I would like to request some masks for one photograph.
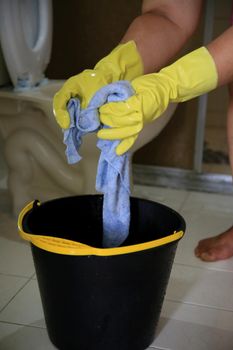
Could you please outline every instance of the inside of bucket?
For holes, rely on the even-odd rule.
[[[23,229],[27,232],[40,235],[45,235],[67,239],[83,243],[98,248],[102,248],[102,235],[103,231],[102,216],[103,196],[99,195],[78,196],[62,198],[43,203],[39,206],[35,205],[24,217],[23,222]],[[158,239],[170,235],[175,231],[184,230],[184,222],[181,216],[173,210],[161,204],[143,199],[131,198],[131,219],[129,236],[121,246],[131,245],[143,243]]]

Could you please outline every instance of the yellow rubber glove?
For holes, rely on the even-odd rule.
[[[217,86],[217,70],[213,58],[205,47],[202,47],[186,55],[171,65],[163,69],[158,73],[149,74],[136,78],[131,83],[135,91],[135,95],[123,102],[108,103],[100,108],[100,119],[103,124],[112,127],[103,129],[98,132],[98,138],[111,140],[118,139],[122,140],[116,149],[116,154],[121,155],[131,148],[137,138],[139,133],[145,124],[154,120],[162,114],[167,108],[170,102],[182,102],[188,100],[205,93],[213,89]]]
[[[85,70],[81,73],[68,79],[60,90],[54,95],[53,107],[55,118],[60,126],[65,129],[69,127],[70,121],[66,106],[71,97],[78,97],[81,101],[81,107],[85,108],[96,91],[98,91],[103,86],[112,82],[124,79],[127,80],[131,80],[140,75],[143,74],[143,64],[134,41],[130,41],[125,44],[118,45],[110,54],[99,61],[93,69]]]

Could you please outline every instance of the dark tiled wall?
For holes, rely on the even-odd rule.
[[[136,16],[140,13],[141,7],[141,0],[119,0],[115,1],[107,0],[53,0],[54,23],[53,44],[51,61],[47,70],[47,75],[51,78],[62,79],[67,78],[87,68],[92,68],[101,58],[107,54],[118,44],[129,25]]]

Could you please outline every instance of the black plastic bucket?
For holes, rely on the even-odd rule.
[[[102,213],[103,197],[99,195],[88,195],[63,198],[49,201],[39,205],[35,202],[28,205],[21,213],[19,219],[19,232],[24,239],[30,240],[48,333],[53,344],[61,350],[144,350],[151,344],[155,336],[155,332],[172,266],[178,241],[183,235],[185,228],[185,223],[183,219],[178,213],[164,205],[143,199],[131,198],[131,215],[130,234],[122,246],[117,248],[102,248]]]

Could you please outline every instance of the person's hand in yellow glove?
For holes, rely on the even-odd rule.
[[[82,108],[86,108],[91,98],[99,89],[105,85],[122,79],[131,80],[140,75],[143,74],[143,64],[134,41],[130,41],[126,43],[118,45],[112,52],[97,63],[94,69],[85,70],[81,73],[68,79],[60,90],[54,95],[53,108],[55,117],[61,128],[66,129],[69,127],[70,121],[69,115],[66,107],[70,98],[77,97],[80,99]]]
[[[151,122],[160,116],[167,108],[170,102],[182,102],[203,94],[215,88],[217,84],[217,70],[213,58],[204,46],[194,51],[183,57],[171,65],[163,69],[158,73],[149,74],[137,78],[132,81],[132,86],[135,91],[135,95],[123,102],[116,102],[106,104],[100,108],[100,119],[102,123],[111,128],[104,128],[98,132],[98,137],[102,139],[114,140],[117,139],[121,140],[120,144],[116,147],[116,152],[119,156],[129,150],[134,143],[143,127],[147,123]]]

